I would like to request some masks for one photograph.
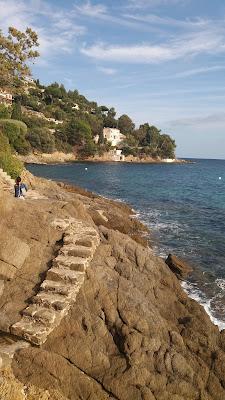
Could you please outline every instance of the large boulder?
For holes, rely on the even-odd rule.
[[[176,255],[169,254],[165,262],[169,267],[172,272],[177,276],[177,278],[182,280],[186,278],[192,271],[193,270],[191,266],[184,261],[175,256]]]

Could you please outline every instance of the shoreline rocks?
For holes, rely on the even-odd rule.
[[[173,273],[177,276],[178,279],[183,280],[189,275],[190,275],[193,270],[193,268],[186,262],[175,256],[176,255],[169,254],[165,262]]]
[[[16,201],[9,192],[4,192],[4,197],[11,207],[1,217],[0,244],[5,230],[10,229],[12,235],[29,247],[30,251],[20,268],[10,280],[4,278],[4,286],[0,302],[0,356],[3,348],[13,355],[6,367],[12,382],[10,386],[5,369],[0,372],[0,398],[3,393],[7,400],[43,400],[58,399],[73,400],[225,400],[225,374],[224,363],[225,357],[224,332],[220,332],[200,305],[186,295],[174,273],[162,259],[155,256],[146,243],[140,243],[136,236],[147,233],[140,223],[131,217],[131,210],[128,206],[105,199],[77,188],[33,177],[28,174],[32,187],[38,187],[39,199],[28,198],[24,201]],[[19,332],[23,318],[45,321],[52,328],[44,341],[37,341]],[[178,275],[182,276],[187,270],[180,261],[171,257]],[[14,348],[19,337],[9,335],[15,325],[19,329],[13,333],[24,337],[21,348]],[[76,301],[71,301],[71,293],[75,293],[78,274],[83,282],[76,295]],[[76,271],[77,266],[82,267],[85,256],[89,260],[83,281],[84,271]],[[61,318],[61,309],[67,297],[69,311]],[[24,391],[20,397],[10,391],[14,386]],[[93,252],[92,245],[94,236],[98,238]],[[3,364],[7,353],[2,353]],[[30,345],[24,347],[28,340],[32,341]],[[9,349],[5,344],[10,338]],[[83,231],[88,227],[89,233]],[[32,387],[33,395],[29,394]]]
[[[186,160],[180,159],[155,159],[151,157],[140,158],[140,157],[127,156],[123,161],[115,161],[108,153],[103,156],[95,156],[90,158],[84,159],[80,159],[73,153],[54,152],[50,154],[46,153],[34,154],[29,154],[25,156],[19,155],[18,154],[18,158],[23,162],[27,164],[61,164],[75,162],[89,162],[93,163],[97,162],[102,163],[129,163],[160,164],[184,164],[191,162]]]

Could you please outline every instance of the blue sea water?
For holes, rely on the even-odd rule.
[[[190,262],[194,267],[193,275],[183,284],[185,290],[202,304],[210,315],[213,321],[218,324],[221,329],[225,327],[225,160],[193,160],[195,163],[181,164],[148,164],[104,163],[89,163],[85,162],[60,165],[29,165],[28,169],[35,175],[66,182],[77,185],[107,197],[123,201],[130,204],[142,221],[147,224],[151,231],[151,239],[155,252],[164,257],[171,252]]]

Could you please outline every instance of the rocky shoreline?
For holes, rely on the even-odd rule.
[[[150,157],[145,157],[139,158],[141,157],[128,156],[122,161],[115,161],[108,153],[102,156],[98,156],[92,157],[85,159],[79,159],[72,153],[55,152],[51,154],[46,153],[34,154],[25,155],[27,156],[18,155],[18,158],[22,161],[27,164],[58,164],[72,162],[100,162],[105,163],[103,162],[128,163],[141,163],[158,164],[162,163],[179,164],[189,163],[191,162],[186,160],[180,159],[169,160],[163,159],[154,159]]]
[[[0,281],[1,285],[0,308],[0,399],[9,400],[171,400],[225,400],[225,331],[220,332],[200,305],[186,295],[180,285],[181,267],[179,261],[170,257],[167,262],[155,256],[148,244],[148,229],[133,216],[130,207],[122,203],[108,200],[79,188],[34,177],[26,171],[23,177],[31,189],[25,201],[14,199],[10,185],[4,183],[1,177],[0,206],[1,221],[0,234]],[[82,284],[77,286],[78,276],[82,271]]]

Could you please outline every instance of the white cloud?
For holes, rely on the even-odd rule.
[[[123,26],[128,28],[135,29],[142,31],[154,31],[155,29],[149,25],[144,25],[142,21],[137,21],[130,19],[132,18],[127,18],[123,16],[114,15],[110,13],[105,5],[101,4],[92,4],[89,0],[87,2],[81,5],[74,5],[74,12],[76,16],[84,17],[88,18],[92,20],[97,20],[106,23],[115,24]]]
[[[163,6],[173,5],[180,4],[182,5],[186,3],[188,1],[186,0],[129,0],[128,3],[128,8],[132,8],[136,9],[141,8],[150,8],[154,7]]]
[[[4,0],[0,0],[0,7],[1,11],[0,16],[0,25],[5,33],[9,26],[13,26],[20,30],[25,30],[28,25],[30,27],[37,32],[40,45],[39,50],[41,57],[37,62],[41,65],[45,65],[48,59],[55,55],[64,52],[71,52],[74,44],[72,40],[85,32],[85,27],[81,26],[75,22],[73,17],[69,13],[48,4],[42,0],[8,0],[7,2]]]
[[[183,118],[171,121],[170,120],[170,125],[171,127],[180,126],[188,126],[203,127],[207,127],[211,125],[215,126],[216,123],[217,127],[219,125],[225,126],[225,115],[224,111],[219,113],[211,114],[204,116],[197,117],[191,118]]]
[[[137,13],[133,14],[127,13],[123,15],[125,16],[124,17],[132,20],[148,24],[158,25],[160,26],[176,28],[181,28],[190,30],[202,28],[207,27],[207,25],[211,22],[207,19],[198,17],[196,18],[191,18],[193,19],[188,18],[181,20],[169,17],[163,16],[163,17],[153,14],[142,14],[138,15]]]
[[[211,29],[205,29],[198,32],[192,32],[177,36],[164,43],[154,44],[137,44],[125,46],[117,45],[109,45],[101,43],[96,44],[89,47],[82,47],[81,52],[85,55],[98,60],[129,63],[149,63],[151,64],[164,62],[191,57],[202,54],[208,54],[225,53],[225,35],[224,28],[213,28]]]
[[[75,6],[75,10],[81,14],[84,15],[92,17],[99,17],[106,14],[107,10],[106,6],[102,4],[97,4],[95,5],[93,4],[89,1],[86,2],[86,3],[79,6]]]
[[[214,72],[224,70],[225,68],[225,66],[221,65],[214,65],[216,66],[211,66],[207,67],[197,68],[183,71],[183,72],[176,73],[173,77],[178,78],[188,77],[193,76],[210,72]]]
[[[113,68],[103,67],[98,67],[98,70],[106,75],[115,75],[117,72],[117,70]]]

